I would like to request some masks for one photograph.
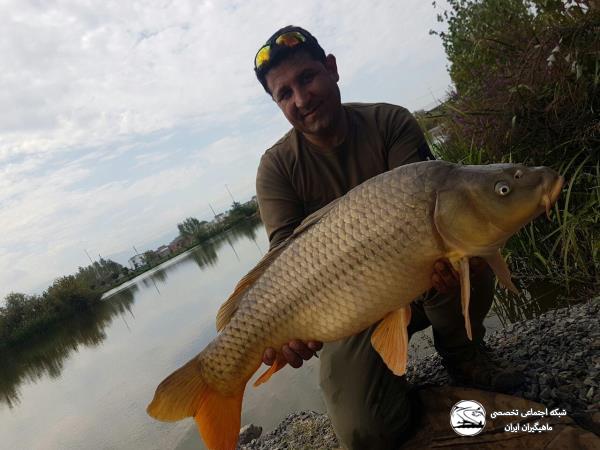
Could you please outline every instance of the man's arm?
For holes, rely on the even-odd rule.
[[[257,175],[256,186],[257,197],[261,218],[266,227],[271,249],[288,237],[304,218],[304,206],[294,191],[290,181],[285,175],[284,171],[270,155],[266,154],[261,158]],[[292,367],[297,368],[301,366],[304,360],[310,359],[322,346],[322,342],[312,341],[305,342],[298,340],[293,340],[283,345],[280,351],[285,359]],[[277,356],[276,350],[268,347],[263,353],[263,362],[268,365],[272,365],[275,361]]]
[[[271,249],[288,237],[304,218],[304,206],[294,190],[290,180],[285,174],[284,170],[272,155],[266,154],[261,158],[256,179],[256,191],[261,219],[266,228]]]
[[[409,111],[401,107],[396,107],[386,118],[385,125],[384,138],[387,154],[388,169],[392,169],[403,165],[421,161],[431,160],[435,159],[429,148],[424,135],[417,121]]]

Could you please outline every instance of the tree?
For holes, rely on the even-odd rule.
[[[509,243],[513,258],[526,257],[528,262],[522,266],[569,280],[575,271],[580,279],[597,284],[600,271],[600,254],[598,250],[598,224],[600,220],[600,194],[598,180],[600,129],[598,119],[600,104],[598,89],[600,61],[600,12],[597,1],[583,0],[448,0],[449,9],[438,16],[439,21],[447,23],[447,31],[437,33],[441,38],[450,63],[449,72],[456,89],[444,106],[445,112],[444,130],[449,138],[435,149],[443,159],[465,163],[514,162],[552,167],[568,180],[568,187],[555,208],[559,219],[555,222],[536,221]]]
[[[93,290],[82,280],[72,275],[57,278],[53,283],[43,294],[43,298],[53,308],[55,312],[63,315],[67,315],[75,311],[88,309],[96,302],[100,300],[101,294]]]
[[[151,250],[150,250],[143,252],[143,256],[144,264],[150,266],[156,263],[159,259],[158,255],[155,251]]]
[[[118,278],[120,273],[122,273],[124,266],[114,261],[101,258],[101,259],[85,267],[79,267],[75,277],[84,282],[88,286],[94,289],[98,286],[102,286],[107,284],[111,285]]]
[[[200,242],[207,239],[210,235],[209,223],[206,221],[200,221],[193,217],[188,217],[181,223],[177,225],[180,235],[187,238]]]

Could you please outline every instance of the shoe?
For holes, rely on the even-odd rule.
[[[525,379],[523,372],[519,369],[514,367],[505,367],[494,360],[490,356],[484,349],[477,349],[472,359],[458,362],[443,360],[442,362],[454,384],[477,388],[487,390],[506,393],[510,393],[519,386],[524,383]],[[505,361],[504,365],[510,364]]]

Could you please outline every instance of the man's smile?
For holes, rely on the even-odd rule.
[[[305,113],[301,112],[301,116],[303,120],[304,119],[314,117],[315,113],[317,113],[322,104],[322,102],[313,107],[312,109]]]

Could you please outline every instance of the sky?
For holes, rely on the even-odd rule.
[[[302,26],[315,35],[326,52],[337,56],[342,101],[387,102],[404,106],[412,111],[430,106],[444,97],[451,83],[447,71],[447,60],[438,36],[429,35],[429,29],[440,29],[432,2],[420,0],[358,1],[220,1],[0,0],[0,257],[0,299],[10,292],[40,293],[55,279],[90,263],[88,256],[111,258],[123,264],[134,254],[133,245],[141,252],[166,243],[177,235],[177,223],[190,216],[211,220],[210,203],[218,214],[231,206],[226,184],[237,201],[246,201],[255,194],[254,180],[261,155],[291,127],[283,115],[258,83],[252,69],[256,51],[276,29],[291,24]]]

